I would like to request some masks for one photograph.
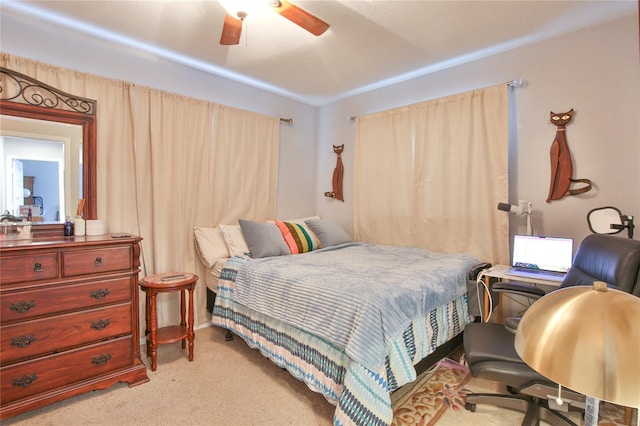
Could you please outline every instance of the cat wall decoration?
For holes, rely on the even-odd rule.
[[[557,128],[556,134],[550,150],[551,166],[551,176],[549,194],[546,202],[548,203],[553,200],[558,200],[568,195],[576,195],[588,192],[592,187],[590,179],[572,179],[573,169],[571,155],[568,146],[566,135],[566,126],[573,119],[574,111],[572,108],[570,111],[558,114],[550,111],[550,120]],[[584,186],[572,189],[571,183],[583,183]]]
[[[344,144],[339,146],[333,145],[333,152],[337,154],[336,166],[333,173],[332,180],[332,187],[333,191],[329,192],[324,192],[326,197],[334,198],[341,201],[344,201],[343,192],[343,179],[344,169],[343,164],[341,159],[341,155],[344,149]]]

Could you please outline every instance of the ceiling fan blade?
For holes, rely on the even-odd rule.
[[[220,45],[235,45],[239,44],[242,28],[242,20],[234,17],[227,13],[225,18],[220,41]]]
[[[275,1],[273,6],[277,13],[313,34],[317,36],[321,35],[329,28],[329,24],[323,21],[319,18],[285,0]]]

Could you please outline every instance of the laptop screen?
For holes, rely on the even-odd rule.
[[[514,235],[514,239],[512,261],[512,266],[559,272],[567,272],[570,268],[572,264],[573,252],[573,240],[568,238],[548,237]]]

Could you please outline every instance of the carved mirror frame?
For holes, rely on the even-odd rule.
[[[69,94],[41,82],[33,78],[4,67],[0,67],[0,115],[4,115],[77,125],[81,126],[83,138],[83,168],[82,172],[83,180],[83,197],[86,201],[82,212],[85,219],[97,219],[97,181],[96,177],[97,121],[97,101]],[[63,224],[41,224],[33,223],[32,230],[34,236],[57,235],[63,235]]]

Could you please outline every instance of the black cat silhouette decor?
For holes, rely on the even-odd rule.
[[[551,162],[551,176],[549,194],[546,201],[547,203],[553,200],[558,200],[568,195],[578,195],[589,191],[592,187],[590,179],[572,179],[573,169],[571,157],[566,138],[566,125],[571,121],[575,111],[572,108],[570,111],[558,114],[550,111],[550,120],[557,128],[556,136],[551,146],[550,152]],[[574,189],[570,189],[571,183],[584,183],[585,186]]]
[[[337,159],[336,166],[333,173],[332,184],[333,192],[325,192],[324,196],[338,199],[336,200],[344,201],[343,194],[343,179],[344,169],[343,164],[341,159],[341,155],[344,149],[344,144],[339,146],[333,145],[333,152],[337,154]]]

